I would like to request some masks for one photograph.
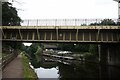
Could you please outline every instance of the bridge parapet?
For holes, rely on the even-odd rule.
[[[1,29],[120,29],[120,26],[0,26]]]
[[[110,26],[116,25],[114,26],[120,25],[120,19],[30,19],[26,20],[22,20],[21,25],[22,26],[91,26],[89,25],[94,26],[99,26],[110,25],[108,26],[112,25]],[[9,26],[14,26],[13,22],[11,20],[11,23],[9,23]]]
[[[20,24],[23,26],[83,26],[96,25],[96,26],[101,25],[107,25],[109,23],[111,25],[117,25],[118,22],[120,22],[120,19],[39,19],[35,20],[22,20],[24,21]]]

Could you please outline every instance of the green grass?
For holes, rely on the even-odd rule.
[[[33,79],[35,80],[39,79],[38,78],[36,74],[32,68],[31,68],[29,64],[29,60],[23,53],[22,55],[22,59],[24,72],[24,76],[25,80],[31,80],[31,78],[35,78],[37,79]]]

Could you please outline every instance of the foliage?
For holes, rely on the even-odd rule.
[[[36,58],[32,59],[31,58],[31,62],[30,60],[32,66],[35,68],[40,68],[41,64],[41,62],[38,62]]]
[[[28,46],[25,46],[22,42],[21,47],[21,51],[25,51],[26,52]]]
[[[86,52],[88,53],[84,53],[84,56],[86,60],[90,60],[93,59],[93,54]]]
[[[98,45],[92,44],[90,44],[89,51],[90,53],[95,54],[97,53],[98,49]]]
[[[18,16],[17,11],[15,7],[12,7],[12,4],[8,2],[2,2],[2,25],[5,26],[19,26],[21,21],[22,21],[20,17]]]
[[[77,45],[73,44],[58,44],[58,49],[68,51],[83,52],[88,52],[89,50],[89,44],[75,44]]]
[[[76,44],[75,47],[75,51],[82,52],[88,52],[89,50],[89,44]]]
[[[24,51],[27,53],[23,53],[30,59],[31,65],[34,65],[34,68],[39,68],[40,67],[41,55],[41,54],[43,50],[43,46],[41,44],[37,43],[32,43],[32,45],[30,46],[26,46],[24,49]]]
[[[29,64],[29,60],[23,53],[22,55],[22,59],[23,65],[24,77],[25,80],[29,80],[29,78],[36,78],[37,80],[37,76],[33,69],[32,69]]]
[[[6,47],[10,48],[10,47],[14,49],[21,49],[22,43],[20,42],[4,42],[3,41],[2,46],[8,48]]]
[[[39,45],[42,49],[41,44],[35,43],[34,43],[30,46],[25,48],[27,49],[25,50],[28,55],[32,58],[35,58],[36,57],[34,53],[36,53],[37,49],[38,51],[38,47]]]
[[[81,26],[87,26],[87,24],[81,24]]]
[[[96,23],[91,23],[90,26],[100,26],[102,24],[98,23],[94,22]]]
[[[106,25],[104,26],[108,25],[111,26],[112,25],[116,25],[116,23],[111,19],[104,19],[101,23],[101,25]]]
[[[89,47],[89,52],[83,54],[85,58],[87,61],[98,62],[98,45],[94,44],[90,44]]]
[[[58,49],[65,51],[70,51],[74,50],[74,44],[70,44],[60,43],[62,44],[58,44]]]
[[[93,44],[74,44],[76,45],[72,44],[58,44],[59,47],[58,48],[62,50],[69,50],[75,52],[80,52],[77,54],[83,54],[83,58],[84,56],[86,60],[97,62],[98,60],[98,56],[97,52],[98,54],[98,49],[97,45]],[[71,47],[71,45],[72,45],[72,46]]]
[[[21,20],[17,13],[17,11],[15,7],[12,7],[12,4],[8,2],[2,2],[2,25],[5,26],[15,26],[20,25]],[[6,47],[10,47],[14,49],[21,49],[22,43],[20,42],[3,42],[2,46]]]
[[[31,64],[34,65],[35,62],[39,63],[41,60],[41,58],[40,58],[43,52],[43,46],[41,44],[37,43],[34,43],[30,46],[28,46],[24,47],[24,51],[26,52],[26,57],[27,55],[30,60],[31,60]]]
[[[38,45],[37,51],[34,53],[38,63],[39,61],[40,63],[40,58],[43,52],[42,48],[39,46]]]
[[[37,46],[38,48],[37,44],[33,43],[29,48],[28,52],[29,50],[29,53],[35,53],[37,50]]]
[[[118,24],[116,23],[111,19],[105,19],[103,20],[99,23],[94,22],[96,23],[91,23],[90,26],[102,26],[100,25],[105,26],[116,26]]]

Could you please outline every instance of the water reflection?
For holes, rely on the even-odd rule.
[[[32,64],[32,66],[34,66],[36,72],[39,78],[58,78],[60,80],[65,80],[67,78],[78,78],[82,80],[87,80],[85,79],[89,80],[92,79],[101,80],[105,79],[108,80],[115,79],[119,79],[120,73],[120,68],[118,67],[107,66],[103,66],[96,64],[87,63],[83,64],[78,64],[77,66],[75,65],[64,65],[66,64],[50,61],[43,61],[45,60],[41,61],[41,62]],[[40,66],[35,66],[38,65]]]
[[[45,68],[40,67],[40,68],[35,69],[35,73],[36,72],[38,77],[41,78],[58,78],[59,77],[58,70],[55,68],[47,68],[49,69]]]

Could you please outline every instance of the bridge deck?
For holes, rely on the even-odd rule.
[[[120,29],[120,26],[0,26],[1,29]]]
[[[69,42],[73,43],[77,42],[82,43],[120,43],[120,26],[1,26],[0,29],[1,27],[2,37],[2,41],[14,41],[31,42]]]

